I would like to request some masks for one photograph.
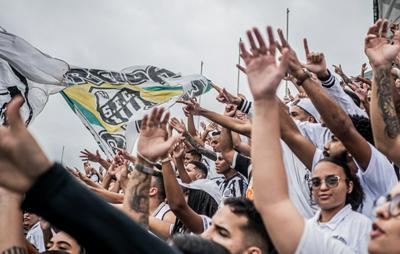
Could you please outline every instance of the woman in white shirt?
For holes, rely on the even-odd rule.
[[[339,240],[349,247],[356,253],[368,253],[367,249],[370,231],[372,222],[364,215],[355,211],[362,205],[364,194],[360,182],[357,176],[352,174],[345,161],[330,156],[319,161],[312,174],[312,177],[309,182],[310,192],[312,195],[312,200],[318,204],[321,209],[316,213],[314,217],[309,219],[310,222],[319,227],[322,231],[326,232],[329,236]]]

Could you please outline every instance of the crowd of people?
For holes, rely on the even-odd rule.
[[[266,30],[266,41],[257,27],[247,31],[249,46],[240,41],[241,56],[246,66],[238,66],[247,76],[252,98],[230,93],[229,89],[213,85],[218,94],[217,101],[223,104],[225,109],[222,114],[204,108],[193,98],[182,102],[186,121],[171,116],[164,108],[156,107],[142,119],[136,150],[132,153],[117,147],[114,159],[103,158],[98,151],[82,150],[83,169],[65,167],[49,160],[26,128],[19,114],[19,108],[24,100],[20,97],[14,98],[7,107],[7,125],[0,128],[0,252],[5,254],[20,253],[227,253],[237,254],[254,253],[400,253],[400,189],[398,169],[400,163],[400,30],[386,20],[378,20],[367,32],[364,47],[372,73],[372,79],[366,78],[367,64],[362,64],[360,76],[349,78],[339,65],[330,71],[324,53],[311,51],[308,42],[304,38],[305,62],[300,61],[294,49],[290,47],[281,30],[277,30],[279,40],[275,40],[273,29],[268,26]],[[291,81],[298,91],[295,96],[289,95],[282,99],[277,97],[277,88],[283,79]],[[201,116],[208,121],[201,123],[201,129],[196,129],[193,116]]]

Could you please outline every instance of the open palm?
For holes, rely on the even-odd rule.
[[[365,52],[372,66],[389,65],[394,61],[400,52],[400,35],[398,31],[394,34],[392,42],[387,39],[388,23],[387,19],[384,21],[378,20],[374,25],[370,27],[367,36],[365,40]]]
[[[240,43],[241,55],[245,62],[247,70],[247,74],[251,91],[255,101],[261,99],[268,97],[275,97],[276,90],[286,71],[288,63],[287,59],[288,55],[286,49],[282,54],[282,60],[280,64],[277,63],[275,55],[275,42],[273,36],[272,28],[268,26],[267,30],[269,39],[269,47],[267,47],[260,33],[257,28],[254,28],[252,32],[250,31],[247,32],[251,47],[251,55],[246,49],[243,43]],[[253,36],[254,35],[257,39],[259,46],[256,46]]]
[[[164,108],[154,108],[149,115],[145,115],[142,121],[141,128],[141,132],[139,137],[138,146],[138,150],[139,154],[149,160],[154,162],[161,157],[167,154],[170,149],[173,145],[180,137],[171,137],[167,140],[168,134],[166,128],[169,118],[169,113],[166,113],[163,119],[161,120],[162,116],[164,112]]]

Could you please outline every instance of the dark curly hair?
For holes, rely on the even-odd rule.
[[[317,165],[318,164],[322,162],[329,162],[334,164],[342,168],[346,176],[346,182],[348,185],[351,181],[353,184],[353,189],[351,193],[347,193],[346,197],[345,204],[350,204],[353,210],[355,211],[359,209],[362,209],[365,196],[364,192],[359,179],[356,175],[351,173],[351,171],[346,162],[347,161],[340,157],[330,156],[331,157],[326,157],[318,161]],[[310,197],[312,201],[312,189],[310,185]]]
[[[352,120],[353,124],[357,130],[370,144],[374,145],[374,142],[372,130],[371,123],[369,119],[363,116],[359,115],[349,115],[350,119]]]

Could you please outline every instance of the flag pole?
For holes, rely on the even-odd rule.
[[[289,8],[287,8],[286,13],[286,39],[288,43],[289,41]],[[285,84],[285,96],[288,96],[288,82],[286,79]]]
[[[237,87],[236,92],[237,96],[239,94],[240,78],[240,71],[237,67]],[[240,50],[240,44],[242,41],[240,37],[239,41],[239,45],[238,48],[239,46],[238,59],[238,65],[242,64],[241,63]]]
[[[205,62],[201,61],[200,68],[200,74],[203,75],[203,67],[204,63]],[[197,116],[197,129],[199,129],[200,117],[201,116]],[[199,98],[199,104],[201,107],[201,99],[202,95],[200,95]]]
[[[63,144],[62,148],[61,159],[61,163],[63,166],[63,162],[64,154],[65,147]]]

